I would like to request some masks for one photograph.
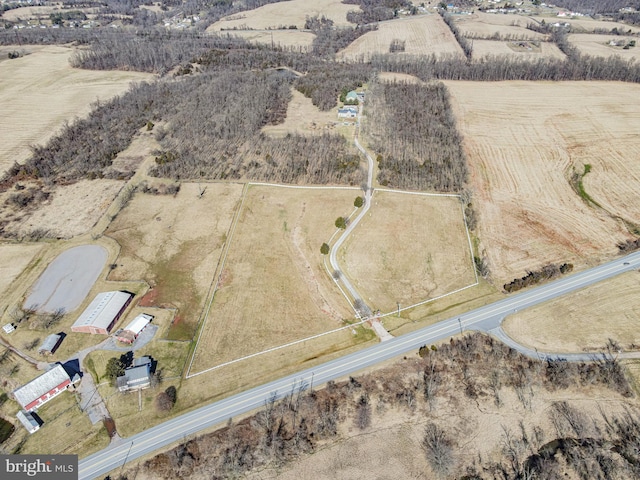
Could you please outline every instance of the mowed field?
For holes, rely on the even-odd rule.
[[[455,17],[457,26],[459,30],[465,37],[488,38],[496,34],[503,36],[512,36],[519,39],[542,40],[546,38],[546,35],[527,29],[526,25],[533,22],[526,17],[514,15],[503,15],[489,14],[482,12],[478,12],[470,15],[459,16]]]
[[[0,75],[0,131],[0,175],[16,161],[24,162],[30,155],[30,145],[43,144],[61,128],[65,121],[71,121],[74,117],[87,115],[91,109],[91,104],[98,99],[103,101],[126,91],[131,82],[151,79],[152,75],[135,72],[109,71],[95,71],[75,69],[70,66],[68,61],[74,49],[60,46],[25,46],[16,48],[30,53],[20,58],[2,62],[2,75]]]
[[[270,4],[251,10],[225,17],[208,27],[206,31],[237,30],[258,30],[280,28],[286,28],[293,26],[303,30],[307,17],[322,16],[332,20],[336,26],[354,25],[346,21],[346,14],[350,11],[361,11],[357,5],[343,3],[339,0],[316,0],[312,2],[305,0],[289,0],[289,1]]]
[[[640,273],[633,271],[535,307],[510,315],[502,325],[506,333],[521,344],[544,351],[561,352],[601,351],[609,339],[617,341],[623,349],[637,350],[640,340],[640,330],[637,325],[640,314]]]
[[[273,347],[335,329],[343,325],[342,319],[353,319],[353,314],[324,268],[320,247],[323,242],[328,242],[335,229],[335,218],[350,212],[358,191],[349,189],[295,189],[253,185],[249,188],[238,223],[233,233],[221,280],[198,344],[192,369],[193,373]],[[352,335],[345,330],[344,335]]]
[[[597,263],[616,254],[616,244],[630,237],[623,224],[605,211],[588,206],[572,188],[569,179],[575,170],[582,172],[585,164],[592,164],[592,170],[584,179],[586,192],[613,212],[632,222],[640,223],[640,208],[637,201],[637,192],[640,188],[640,145],[637,141],[637,132],[640,128],[640,85],[600,82],[511,82],[479,83],[447,81],[470,168],[470,182],[479,219],[478,235],[482,254],[486,255],[495,283],[499,285],[550,262],[573,262],[578,268]]]
[[[607,57],[617,55],[624,59],[629,59],[633,58],[640,59],[640,39],[634,37],[630,37],[610,35],[586,34],[573,34],[568,37],[571,44],[578,48],[580,53],[594,56]],[[627,43],[632,40],[636,40],[636,46],[625,50],[622,45],[618,46],[610,45],[610,41]]]
[[[461,48],[449,28],[439,15],[423,15],[381,22],[378,25],[378,30],[367,33],[357,39],[346,48],[338,53],[337,58],[345,60],[358,59],[362,57],[367,58],[373,54],[388,54],[391,41],[396,40],[405,41],[405,49],[404,54],[419,55],[426,55],[435,54],[439,56],[453,55],[463,57],[464,55]]]
[[[11,284],[23,271],[27,266],[43,248],[43,244],[0,244],[0,292],[4,292]]]
[[[562,59],[566,57],[555,44],[548,42],[540,42],[537,47],[529,42],[498,41],[488,40],[476,40],[473,40],[473,47],[472,56],[475,61],[487,56],[506,56],[524,60],[536,60],[540,58],[558,58]],[[520,46],[520,44],[526,45],[530,48]]]
[[[381,191],[375,191],[371,212],[355,230],[338,253],[338,259],[347,275],[371,308],[385,313],[396,310],[398,301],[403,308],[475,283],[474,269],[459,198],[455,197],[415,195]]]
[[[313,104],[310,98],[306,97],[294,88],[291,88],[292,98],[287,107],[287,114],[284,122],[276,125],[268,125],[262,128],[262,132],[268,135],[276,137],[280,137],[284,136],[288,133],[311,134],[322,134],[334,130],[336,122],[338,124],[337,109],[335,108],[325,112],[321,110]]]
[[[177,309],[174,324],[168,333],[171,339],[190,340],[193,335],[213,278],[232,218],[241,196],[242,184],[211,184],[205,185],[183,184],[178,195],[154,195],[138,193],[110,225],[105,234],[118,242],[121,248],[116,267],[110,272],[109,279],[118,281],[129,280],[144,280],[153,288],[143,303],[150,306],[163,306]],[[206,193],[200,197],[201,187],[206,187]]]

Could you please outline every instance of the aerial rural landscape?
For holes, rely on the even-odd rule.
[[[406,0],[1,1],[0,6],[0,434],[0,454],[77,454],[79,479],[374,478],[575,480],[640,478],[640,60],[640,0],[462,0],[421,2]]]

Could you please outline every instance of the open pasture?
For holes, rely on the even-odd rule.
[[[600,82],[511,82],[479,83],[447,81],[470,167],[470,183],[474,196],[473,202],[479,216],[480,253],[487,256],[489,267],[497,286],[550,262],[572,262],[579,268],[599,262],[616,254],[616,244],[630,236],[622,223],[605,210],[589,206],[571,186],[570,179],[575,171],[583,173],[585,163],[593,166],[584,180],[586,192],[610,211],[634,223],[640,223],[640,208],[637,201],[637,192],[640,188],[640,146],[633,140],[640,126],[640,85]]]
[[[355,189],[295,189],[252,185],[249,189],[237,224],[230,240],[230,247],[211,309],[202,329],[192,368],[193,373],[242,357],[343,326],[342,320],[352,318],[353,314],[324,268],[319,246],[328,241],[335,230],[334,222],[337,216],[349,214],[353,208],[353,202],[359,191]]]
[[[471,15],[455,16],[456,25],[461,33],[466,37],[490,39],[492,36],[507,37],[512,37],[515,39],[542,40],[546,38],[546,35],[527,29],[526,25],[532,22],[526,17],[514,15],[503,15],[489,14],[482,12],[478,12]]]
[[[475,283],[474,269],[459,197],[414,195],[382,191],[375,191],[370,215],[363,220],[338,253],[338,258],[344,270],[369,306],[375,310],[379,309],[384,313],[396,310],[398,301],[403,308]]]
[[[378,23],[378,30],[366,33],[357,39],[347,47],[338,53],[337,58],[345,60],[358,59],[362,57],[367,58],[373,54],[388,54],[392,40],[399,40],[405,42],[404,54],[417,55],[429,55],[434,54],[440,56],[452,55],[461,57],[465,55],[449,28],[439,15],[422,15],[382,22]],[[402,55],[399,51],[397,54]]]
[[[72,121],[74,117],[87,115],[91,109],[91,104],[98,99],[106,100],[127,90],[130,82],[150,79],[152,75],[135,72],[111,71],[95,71],[75,69],[69,65],[69,58],[73,52],[73,48],[58,46],[25,46],[18,49],[30,53],[25,56],[1,63],[3,71],[0,77],[0,108],[3,113],[0,117],[0,175],[16,161],[24,162],[30,155],[30,145],[43,144],[60,130],[65,121]]]
[[[572,44],[583,54],[594,56],[607,57],[616,55],[627,60],[633,58],[640,59],[640,38],[629,36],[604,35],[592,34],[573,34],[568,37],[570,43]],[[622,48],[630,42],[635,40],[637,46],[626,49]]]
[[[359,7],[355,5],[342,3],[341,0],[316,0],[311,3],[306,0],[290,0],[290,1],[268,4],[253,10],[242,12],[225,17],[208,27],[206,31],[241,30],[262,30],[282,28],[288,28],[292,26],[303,30],[307,17],[322,16],[332,20],[336,26],[354,26],[346,21],[346,14],[351,11],[360,11]]]
[[[338,121],[337,112],[335,108],[325,112],[321,110],[313,104],[310,98],[306,97],[298,91],[291,88],[292,98],[287,107],[287,114],[284,122],[276,125],[268,125],[262,128],[262,132],[274,137],[282,137],[289,133],[297,133],[306,135],[313,134],[322,134],[333,130]]]
[[[640,331],[637,326],[640,315],[640,273],[633,271],[616,277],[532,308],[520,311],[508,317],[503,325],[505,332],[518,342],[541,351],[566,352],[601,351],[609,339],[617,341],[623,349],[636,350],[640,340]]]
[[[488,56],[506,56],[518,59],[535,61],[541,58],[565,58],[565,56],[555,44],[548,42],[512,41],[474,40],[473,41],[473,47],[472,56],[474,60],[478,60]]]
[[[11,284],[23,271],[27,266],[43,248],[43,244],[0,244],[0,292],[5,292]]]
[[[120,244],[121,250],[114,269],[110,272],[109,279],[119,281],[137,279],[146,281],[152,288],[146,299],[149,306],[164,306],[177,309],[177,315],[169,332],[169,338],[187,340],[191,339],[216,269],[230,223],[243,187],[236,184],[183,184],[178,195],[154,195],[138,193],[112,223],[105,233]]]

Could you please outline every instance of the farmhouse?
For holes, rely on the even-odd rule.
[[[55,397],[64,391],[71,383],[71,379],[66,371],[61,364],[57,364],[56,366],[34,379],[30,382],[12,392],[14,397],[24,410],[28,412],[37,408]]]
[[[70,329],[74,332],[107,335],[131,301],[133,296],[131,293],[119,291],[117,291],[99,293],[82,313]]]
[[[28,432],[31,434],[38,430],[41,426],[39,422],[34,417],[31,412],[27,412],[20,409],[16,416]]]
[[[38,349],[38,353],[42,355],[49,355],[54,353],[57,349],[62,341],[64,337],[59,334],[52,334],[45,338],[45,339]]]
[[[153,316],[146,314],[140,314],[133,319],[124,329],[117,331],[116,336],[117,340],[121,342],[130,344],[134,342],[142,331],[153,320]]]
[[[338,117],[341,118],[356,118],[358,113],[358,111],[356,107],[344,107],[346,108],[339,109],[338,112]]]
[[[123,376],[117,377],[116,382],[116,386],[120,392],[124,392],[132,390],[139,390],[149,388],[151,384],[151,371],[152,363],[151,358],[147,356],[144,356],[134,360],[132,366],[126,369]]]

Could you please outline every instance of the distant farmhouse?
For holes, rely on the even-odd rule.
[[[153,319],[153,316],[146,314],[140,314],[133,319],[124,329],[120,330],[116,333],[116,339],[121,342],[131,344],[136,340],[139,335],[147,326]]]
[[[12,392],[15,399],[22,407],[25,411],[29,412],[39,407],[64,391],[72,384],[72,380],[67,372],[61,364],[57,365],[28,383]]]
[[[132,293],[119,291],[99,293],[82,313],[71,328],[73,332],[108,335],[110,331],[130,303],[133,297]]]
[[[152,365],[153,367],[151,358],[147,356],[144,356],[133,360],[132,366],[126,369],[123,376],[117,377],[116,382],[116,386],[120,392],[135,391],[151,387]]]
[[[338,110],[338,117],[341,118],[356,118],[358,114],[358,110],[357,107],[347,107],[339,109]]]

